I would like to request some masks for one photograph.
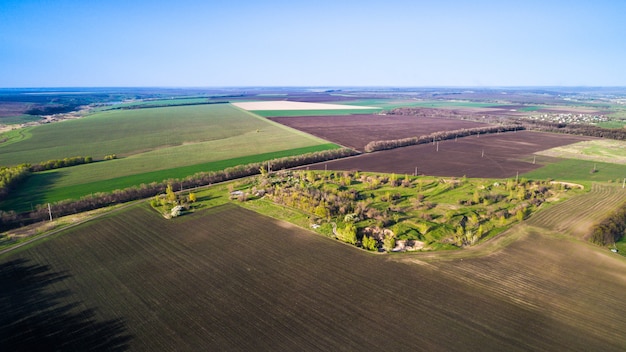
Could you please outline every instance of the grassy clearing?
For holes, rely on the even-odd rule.
[[[626,177],[626,166],[617,164],[590,161],[586,160],[570,159],[561,159],[535,170],[524,174],[521,176],[531,179],[551,179],[559,181],[565,181],[577,183],[584,185],[586,189],[590,189],[592,182],[609,183],[615,183],[620,185],[624,177]]]

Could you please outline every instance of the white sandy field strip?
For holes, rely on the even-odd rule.
[[[319,103],[299,102],[287,101],[261,101],[257,102],[245,102],[233,103],[231,104],[245,110],[252,111],[277,110],[344,110],[351,109],[349,110],[358,109],[380,109],[376,107],[346,105]]]

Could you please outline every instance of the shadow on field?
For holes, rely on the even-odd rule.
[[[131,336],[127,334],[125,324],[121,319],[97,321],[94,309],[80,309],[81,302],[72,302],[70,290],[52,290],[49,286],[62,281],[69,277],[65,274],[50,272],[50,267],[31,263],[23,259],[18,259],[0,264],[0,350],[10,351],[123,351],[128,349]]]
[[[56,181],[62,176],[57,172],[46,172],[42,173],[34,173],[27,178],[16,190],[11,193],[11,197],[10,198],[0,203],[3,209],[12,210],[19,212],[24,212],[34,210],[33,206],[45,203],[46,195],[52,188]]]

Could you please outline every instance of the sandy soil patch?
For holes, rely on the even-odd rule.
[[[283,101],[261,101],[257,102],[249,102],[233,103],[231,104],[245,110],[251,111],[274,110],[341,110],[364,109],[379,109],[376,107],[359,106],[347,105],[303,102]]]

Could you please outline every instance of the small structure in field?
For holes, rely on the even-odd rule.
[[[174,207],[173,207],[170,213],[170,214],[172,218],[177,217],[181,215],[182,215],[183,209],[183,207],[179,205],[178,205]]]

